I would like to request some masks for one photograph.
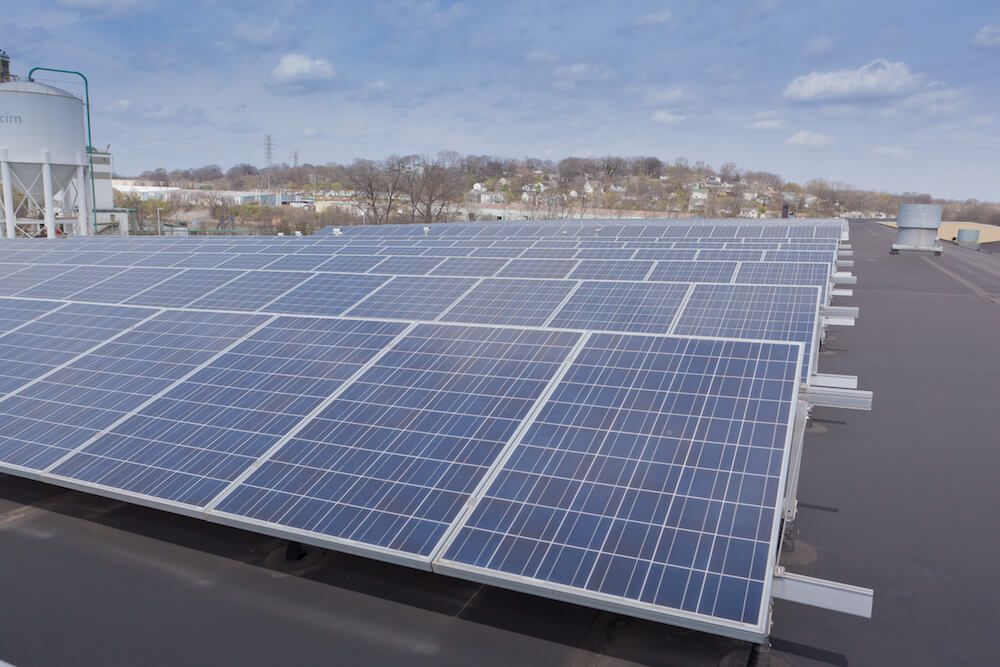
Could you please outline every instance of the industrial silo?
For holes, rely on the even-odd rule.
[[[11,239],[16,233],[16,225],[35,230],[43,222],[48,237],[56,236],[56,195],[62,192],[64,205],[73,202],[77,208],[76,233],[86,234],[88,229],[87,164],[87,146],[85,138],[83,101],[69,92],[34,81],[14,78],[9,75],[9,59],[1,52],[4,61],[0,78],[0,176],[5,235]],[[29,216],[38,211],[42,218]]]

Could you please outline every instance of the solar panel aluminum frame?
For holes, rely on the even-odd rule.
[[[708,633],[756,643],[764,641],[770,633],[770,601],[780,542],[792,450],[795,446],[795,424],[798,411],[800,385],[795,381],[791,399],[774,513],[761,605],[756,625],[678,609],[669,608],[588,590],[470,565],[445,559],[443,555],[465,525],[490,485],[502,469],[505,457],[501,456],[453,523],[432,563],[432,569],[436,573],[611,612]],[[679,336],[683,338],[778,344],[795,346],[798,352],[796,368],[801,368],[805,346],[799,342],[696,336]],[[537,414],[533,409],[507,447],[512,452],[518,446]],[[551,390],[563,376],[562,372],[552,381]],[[576,355],[571,354],[567,361],[567,368]],[[589,333],[582,338],[589,340]],[[631,334],[638,336],[650,334]]]

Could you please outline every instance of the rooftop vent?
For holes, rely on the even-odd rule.
[[[939,229],[941,222],[943,209],[942,205],[902,204],[899,208],[897,224],[898,230],[896,242],[891,246],[891,254],[899,254],[900,250],[933,252],[937,255],[941,255],[943,249],[937,242]]]

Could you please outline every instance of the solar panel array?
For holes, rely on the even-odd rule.
[[[0,470],[285,537],[738,637],[763,636],[794,410],[800,385],[815,372],[820,316],[845,228],[839,220],[750,223],[730,221],[567,221],[355,227],[308,237],[91,238],[0,242]]]

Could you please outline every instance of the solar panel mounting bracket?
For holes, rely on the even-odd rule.
[[[817,406],[868,411],[872,409],[872,401],[873,395],[872,391],[834,387],[810,385],[800,388],[800,397],[812,406]]]
[[[778,565],[775,569],[770,595],[775,598],[871,619],[874,593],[872,589],[786,572],[783,566]]]
[[[853,260],[845,260],[838,259],[836,262],[836,268],[849,268],[854,266]]]
[[[857,376],[835,374],[817,373],[810,378],[810,383],[812,386],[849,389],[857,389],[858,383]]]
[[[857,277],[847,272],[833,272],[831,276],[831,282],[835,285],[857,285]]]

